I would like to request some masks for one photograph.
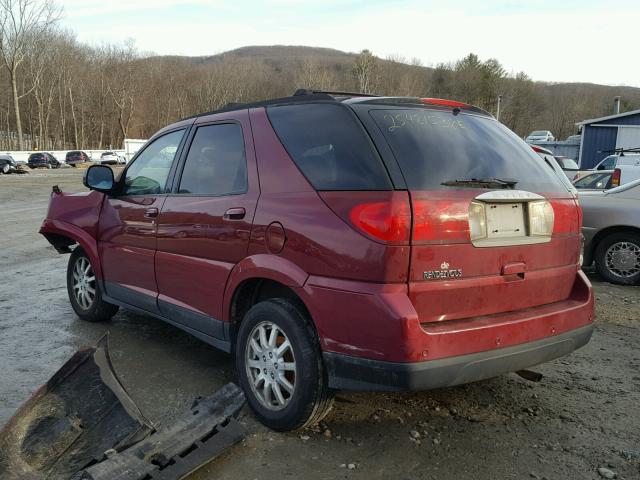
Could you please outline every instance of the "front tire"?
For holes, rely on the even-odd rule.
[[[1,169],[3,175],[4,174],[8,174],[11,168],[10,165],[6,164],[4,164]]]
[[[266,426],[277,431],[287,431],[299,429],[319,422],[330,411],[333,401],[333,392],[329,389],[318,340],[309,318],[287,300],[281,299],[272,299],[255,304],[247,313],[240,324],[236,347],[236,363],[240,381],[250,406],[258,419]]]
[[[80,319],[90,322],[99,322],[109,320],[118,310],[119,307],[106,302],[102,299],[102,293],[96,280],[94,271],[90,259],[82,248],[78,247],[72,252],[68,263],[67,274],[67,289],[72,307]]]
[[[632,285],[640,283],[640,235],[632,232],[620,232],[611,234],[607,236],[599,242],[595,250],[595,265],[598,272],[607,282],[625,285]]]

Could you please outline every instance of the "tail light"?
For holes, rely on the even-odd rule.
[[[332,211],[364,235],[376,241],[394,245],[405,245],[409,244],[411,232],[411,211],[408,192],[401,191],[328,191],[318,193]]]
[[[613,172],[611,179],[611,187],[615,187],[620,186],[621,172],[620,168],[615,168]]]
[[[426,104],[433,105],[437,105],[455,107],[463,108],[466,107],[472,106],[466,103],[453,100],[444,99],[436,98],[421,98],[421,102]]]
[[[577,202],[572,199],[554,199],[550,201],[554,214],[554,221],[553,234],[558,235],[571,235],[580,232],[581,220],[582,212]]]
[[[409,238],[411,222],[411,214],[408,202],[401,202],[393,201],[381,202],[365,203],[357,205],[352,209],[349,216],[352,224],[365,233],[379,240],[390,243],[407,242]]]
[[[439,244],[450,243],[463,243],[469,241],[468,202],[457,199],[433,199],[423,198],[418,194],[412,194],[413,208],[414,213],[412,238],[414,242],[435,243]]]
[[[470,237],[472,242],[487,237],[486,215],[484,203],[476,202],[471,202],[469,209],[469,219]]]
[[[529,235],[534,236],[551,236],[554,228],[554,211],[552,205],[547,201],[534,201],[528,203],[529,229]]]

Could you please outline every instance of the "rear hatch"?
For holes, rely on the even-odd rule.
[[[370,131],[381,152],[388,152],[385,161],[390,171],[399,169],[409,195],[412,219],[410,264],[408,276],[409,296],[423,324],[503,313],[561,301],[569,297],[577,271],[580,236],[580,212],[575,198],[550,167],[513,133],[493,118],[453,104],[449,106],[361,104],[353,107]]]
[[[47,163],[47,161],[44,155],[42,154],[32,154],[28,159],[28,163],[31,164],[43,164]]]

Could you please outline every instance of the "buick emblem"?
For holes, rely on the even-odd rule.
[[[450,268],[449,262],[443,261],[440,265],[440,270],[424,271],[423,274],[423,278],[426,280],[445,279],[449,279],[458,278],[462,277],[462,269]]]

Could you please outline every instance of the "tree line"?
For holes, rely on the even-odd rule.
[[[232,52],[212,57],[171,57],[140,53],[133,44],[92,46],[79,42],[73,33],[60,27],[60,10],[52,0],[0,0],[0,83],[6,86],[5,94],[0,96],[0,149],[50,150],[120,148],[124,138],[147,138],[167,124],[200,112],[211,111],[230,103],[241,103],[290,95],[298,88],[338,91],[354,91],[387,95],[451,98],[471,103],[496,114],[498,95],[502,96],[500,120],[522,137],[534,129],[549,129],[560,139],[575,133],[575,121],[610,114],[614,95],[622,95],[623,109],[640,109],[640,89],[583,84],[555,84],[532,81],[525,73],[509,74],[496,59],[481,60],[475,53],[451,63],[425,67],[416,59],[408,60],[397,54],[381,60],[366,49],[357,55],[333,51],[332,56],[322,55],[324,49],[298,48],[295,55],[287,55],[288,47],[266,47],[274,56],[251,54],[251,48],[244,48],[242,54]]]

